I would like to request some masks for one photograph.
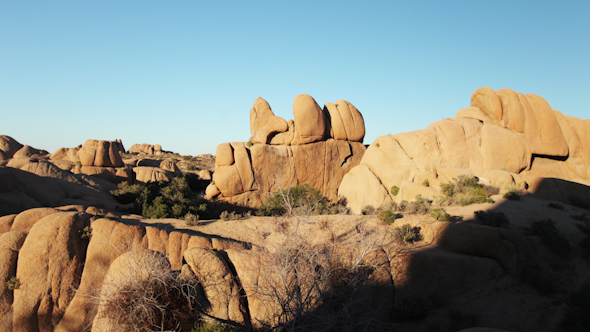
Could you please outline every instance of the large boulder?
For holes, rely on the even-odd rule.
[[[364,204],[369,204],[370,198],[355,193],[363,189],[369,176],[365,173],[369,171],[377,178],[372,183],[380,182],[384,190],[389,191],[394,186],[404,189],[402,194],[391,198],[395,200],[413,199],[412,195],[417,194],[431,198],[437,193],[430,189],[420,188],[420,184],[427,178],[432,185],[448,182],[462,174],[469,174],[501,187],[510,185],[525,186],[526,177],[530,179],[553,177],[590,186],[590,121],[572,118],[552,109],[543,98],[533,94],[524,95],[505,88],[494,92],[491,88],[479,88],[472,94],[470,107],[459,110],[454,118],[437,121],[423,130],[379,137],[369,146],[360,163],[364,168],[352,174],[364,174],[353,181],[351,177],[340,187],[339,195],[346,198],[355,211]],[[532,192],[539,186],[531,186]]]
[[[79,151],[79,156],[82,167],[83,166],[112,167],[123,167],[123,162],[120,153],[125,152],[120,150],[121,143],[101,140],[87,140]]]
[[[270,139],[275,135],[279,133],[286,132],[288,128],[287,123],[283,118],[275,116],[271,109],[270,105],[263,99],[259,97],[255,101],[253,106],[250,111],[250,128],[252,136],[251,135],[250,142],[255,143],[268,144]]]
[[[150,144],[142,143],[144,144],[134,144],[128,151],[128,153],[134,153],[139,154],[141,153],[149,155],[159,155],[163,153],[163,151],[161,145],[157,144],[154,145]]]

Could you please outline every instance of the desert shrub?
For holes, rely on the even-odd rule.
[[[410,297],[402,299],[399,304],[394,307],[393,313],[396,320],[401,321],[414,321],[422,319],[428,316],[428,315],[433,308],[432,302],[425,298],[421,297]]]
[[[558,203],[554,203],[552,202],[548,204],[548,207],[553,208],[559,210],[563,210],[564,208],[564,206]]]
[[[190,332],[235,332],[240,331],[239,329],[225,325],[218,324],[205,322],[203,322],[192,328]]]
[[[219,218],[225,221],[232,220],[238,220],[247,219],[251,217],[251,212],[239,213],[234,212],[236,211],[227,212],[229,211],[222,211]]]
[[[586,282],[577,290],[571,293],[567,301],[567,307],[564,316],[560,322],[559,326],[562,331],[575,332],[590,331],[590,315],[588,314],[590,311],[590,282]]]
[[[402,244],[408,245],[421,240],[423,238],[420,234],[420,227],[413,227],[408,224],[405,224],[400,227],[396,227],[394,230],[394,234],[396,241]]]
[[[11,290],[15,290],[20,288],[21,284],[19,278],[15,276],[12,276],[5,284],[8,289]]]
[[[431,202],[427,199],[421,196],[422,195],[417,195],[415,201],[409,202],[404,200],[399,204],[398,209],[399,212],[411,214],[427,214],[431,207]]]
[[[428,187],[430,186],[429,180],[427,179],[425,179],[422,183],[423,186]]]
[[[192,171],[197,170],[197,166],[194,164],[190,163],[186,165],[187,170]]]
[[[148,182],[143,189],[138,200],[141,207],[142,215],[153,219],[162,218],[176,218],[181,219],[189,213],[199,215],[199,217],[208,217],[208,205],[202,200],[197,199],[194,192],[190,188],[187,182],[184,178],[177,177],[168,182]]]
[[[513,191],[507,191],[503,196],[503,198],[510,200],[520,200],[520,196],[517,192]]]
[[[441,206],[445,206],[459,204],[463,206],[479,203],[494,203],[494,201],[488,197],[489,194],[483,186],[479,184],[477,178],[472,176],[462,175],[457,179],[452,182],[441,184],[441,194],[436,199],[436,203]]]
[[[390,192],[393,196],[397,196],[399,193],[400,189],[399,187],[394,185],[394,186],[391,187]]]
[[[371,215],[375,214],[376,210],[372,205],[365,205],[361,210],[361,214],[364,215]]]
[[[125,181],[118,184],[118,188],[110,192],[120,204],[127,204],[136,202],[140,196],[144,187],[143,185],[139,184],[130,184]]]
[[[375,144],[376,147],[380,147],[380,144],[378,143]]]
[[[328,214],[333,215],[345,215],[350,214],[350,208],[347,207],[347,201],[345,198],[341,198],[336,204],[331,205],[328,209]]]
[[[293,214],[295,209],[301,212],[304,211],[311,214],[324,214],[327,212],[330,205],[328,199],[324,197],[321,191],[313,188],[308,184],[302,184],[285,190],[281,190],[271,195],[266,202],[259,207],[259,214],[264,216]]]
[[[248,141],[246,144],[247,147],[251,147],[253,145],[252,141]]]
[[[493,227],[498,227],[507,228],[509,224],[509,221],[504,213],[500,212],[485,212],[481,210],[479,211],[475,211],[474,213],[477,220],[480,224]]]
[[[108,321],[116,331],[131,331],[135,332],[146,331],[191,331],[195,322],[195,312],[199,306],[196,300],[196,284],[178,277],[178,272],[172,271],[164,266],[151,264],[150,258],[137,262],[130,258],[129,263],[129,273],[121,275],[107,284],[106,291],[99,295],[99,309],[97,316]]]
[[[430,210],[430,213],[431,217],[439,221],[449,221],[451,220],[451,216],[447,213],[445,209],[441,208],[438,208]]]
[[[393,224],[396,218],[396,214],[389,210],[383,210],[379,212],[378,217],[381,222],[387,224]]]
[[[194,214],[190,212],[188,212],[184,218],[186,227],[187,226],[197,226],[198,224],[199,216]]]
[[[569,242],[561,236],[559,232],[555,226],[555,221],[548,219],[533,222],[531,228],[532,232],[541,239],[545,246],[546,246],[552,251],[562,256],[568,255],[571,249]]]

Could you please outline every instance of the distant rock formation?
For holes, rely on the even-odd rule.
[[[353,167],[358,165],[366,147],[362,144],[365,132],[363,117],[353,105],[346,101],[340,100],[333,104],[328,102],[322,110],[310,95],[297,95],[293,105],[294,120],[287,121],[274,115],[268,103],[262,98],[256,99],[250,111],[250,127],[252,136],[248,143],[237,142],[220,144],[217,148],[216,165],[212,183],[206,190],[208,198],[213,198],[237,205],[256,208],[264,201],[266,195],[279,190],[305,183],[323,192],[325,196],[334,201],[337,200],[337,189],[343,176]]]
[[[351,170],[343,179],[338,192],[339,196],[346,197],[352,210],[358,213],[364,205],[379,206],[388,200],[413,200],[417,194],[430,198],[437,194],[440,183],[447,182],[461,174],[474,175],[491,184],[502,187],[509,185],[521,185],[535,192],[542,178],[557,178],[590,186],[590,121],[563,115],[560,111],[553,111],[550,106],[542,97],[532,94],[523,95],[508,89],[501,89],[495,92],[490,88],[479,88],[472,94],[470,107],[459,110],[454,118],[437,121],[423,130],[379,137],[370,145],[358,166]],[[398,196],[391,195],[391,189],[394,185],[400,188]],[[429,181],[430,187],[420,185],[425,180]],[[568,198],[552,196],[553,200]]]
[[[161,145],[157,144],[153,145],[144,143],[145,144],[135,144],[126,152],[131,153],[135,153],[139,154],[141,153],[149,155],[159,155],[163,153],[163,151]]]

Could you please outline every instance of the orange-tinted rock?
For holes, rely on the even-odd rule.
[[[250,111],[250,124],[251,136],[250,141],[253,143],[260,143],[265,144],[270,143],[271,138],[278,133],[286,132],[288,128],[287,123],[282,117],[275,116],[266,100],[259,97],[255,101],[253,106]]]
[[[4,135],[0,135],[0,160],[7,160],[13,157],[14,154],[24,146],[9,136]]]
[[[80,150],[79,155],[80,161],[83,166],[112,167],[121,167],[123,164],[120,153],[124,151],[120,151],[120,144],[115,142],[98,140],[87,140]]]
[[[296,96],[293,106],[295,133],[294,141],[290,144],[306,144],[324,140],[326,138],[327,124],[327,117],[323,110],[318,105],[314,99],[310,96],[305,94]]]

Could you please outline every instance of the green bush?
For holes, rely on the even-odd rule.
[[[143,189],[138,199],[142,215],[153,219],[166,218],[174,218],[181,219],[189,213],[197,215],[201,218],[205,218],[209,217],[208,210],[208,205],[201,200],[196,199],[195,194],[190,188],[185,178],[177,177],[168,182],[161,181],[159,182],[148,182]]]
[[[429,181],[428,179],[425,179],[422,183],[423,186],[428,187],[430,186]]]
[[[248,141],[246,144],[247,147],[251,147],[253,145],[252,141]]]
[[[447,213],[445,209],[441,208],[437,208],[430,211],[430,213],[431,217],[439,221],[449,221],[451,220],[451,216]]]
[[[391,187],[390,192],[393,196],[397,196],[399,193],[400,189],[399,187],[394,185],[394,186]]]
[[[281,215],[301,211],[312,214],[325,214],[329,212],[330,203],[328,199],[324,197],[321,191],[313,188],[308,184],[304,184],[277,192],[270,196],[266,202],[259,207],[259,214],[264,216]]]
[[[555,221],[550,219],[546,219],[533,222],[531,228],[534,234],[540,238],[544,244],[546,246],[552,251],[562,256],[568,255],[571,250],[569,242],[560,235],[559,232],[555,226]]]
[[[379,212],[378,217],[380,221],[386,224],[393,224],[396,218],[396,214],[389,210],[383,210]]]
[[[125,181],[118,184],[118,189],[114,190],[110,192],[115,198],[119,203],[124,204],[134,203],[140,196],[143,190],[144,186],[140,184],[130,184]]]
[[[92,229],[89,227],[91,226],[87,226],[82,229],[78,231],[82,240],[90,240],[92,235]]]
[[[472,176],[462,175],[457,179],[452,182],[441,184],[441,195],[436,198],[436,203],[441,206],[455,205],[459,204],[463,206],[479,203],[494,203],[494,201],[488,197],[488,192],[483,186],[479,184],[477,178]]]
[[[479,211],[475,211],[474,213],[476,217],[480,224],[492,227],[508,228],[509,224],[509,221],[504,213],[500,212],[485,212],[481,210]]]
[[[404,200],[399,204],[398,208],[399,212],[411,214],[425,214],[429,211],[431,206],[431,202],[427,199],[422,197],[421,195],[417,195],[415,201],[408,202]]]

